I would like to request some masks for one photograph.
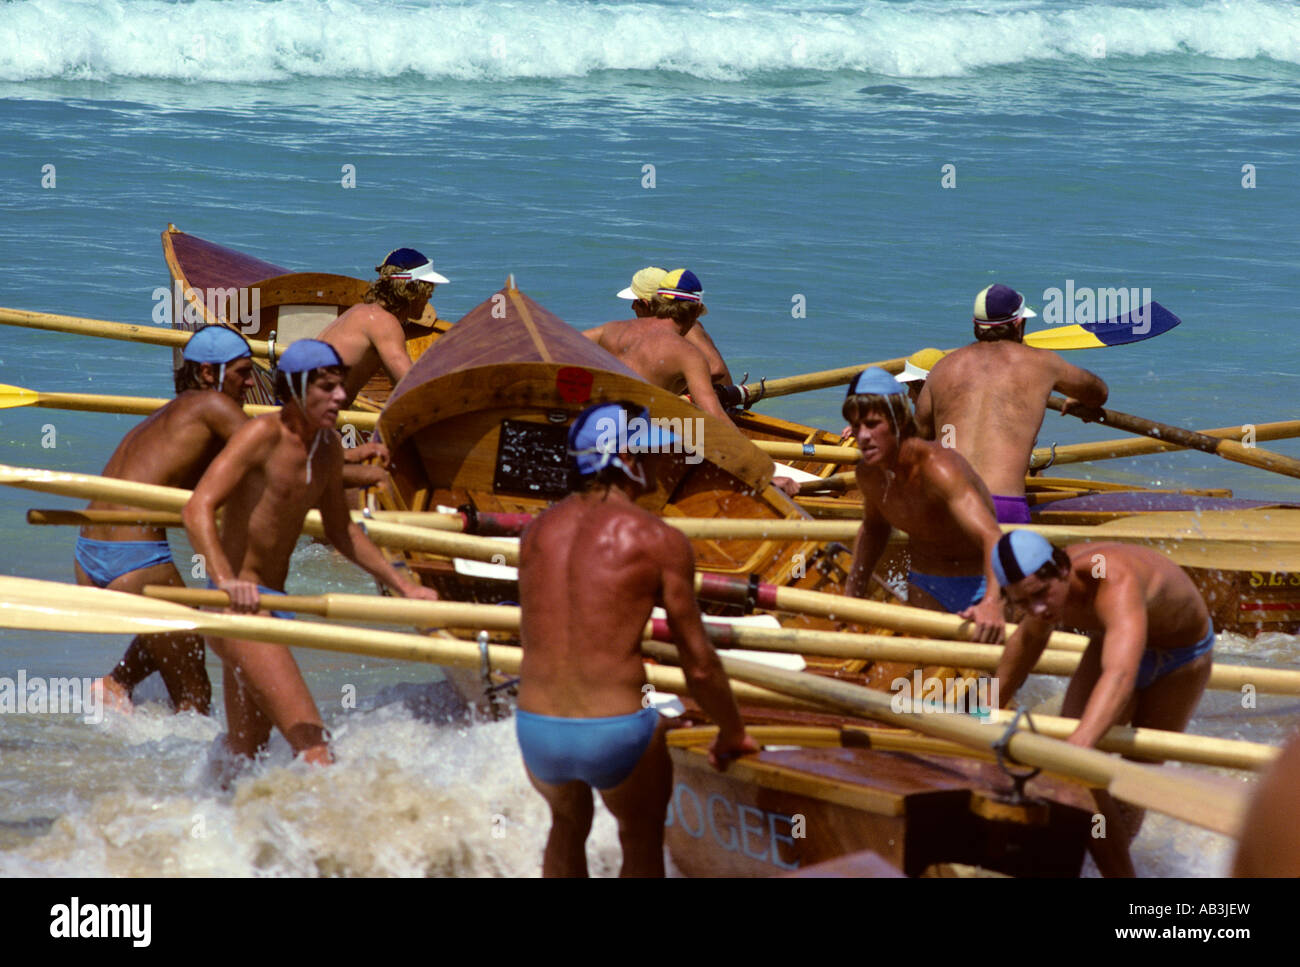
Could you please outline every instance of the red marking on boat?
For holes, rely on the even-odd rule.
[[[556,372],[556,389],[561,399],[569,403],[585,403],[590,399],[594,376],[593,372],[577,367],[563,367]]]

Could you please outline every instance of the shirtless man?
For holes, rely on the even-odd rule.
[[[254,381],[250,346],[240,334],[224,326],[206,326],[194,332],[182,351],[183,364],[174,377],[177,397],[127,433],[102,472],[104,477],[191,489],[232,434],[247,420],[240,403]],[[86,524],[80,532],[75,551],[77,583],[139,594],[148,583],[185,587],[173,560],[164,527]],[[138,635],[112,673],[101,679],[106,703],[125,712],[131,708],[131,691],[154,671],[159,671],[175,709],[208,713],[211,695],[202,636],[185,633]],[[126,506],[96,500],[89,505],[90,510],[126,510]]]
[[[1006,646],[996,672],[999,696],[1005,705],[1013,697],[1044,650],[1050,633],[1060,626],[1094,633],[1093,638],[1067,688],[1061,715],[1080,719],[1068,743],[1092,748],[1112,726],[1131,722],[1134,726],[1182,732],[1190,720],[1211,673],[1214,633],[1204,601],[1185,571],[1154,550],[1117,543],[1087,543],[1056,550],[1042,537],[1030,531],[1012,531],[999,539],[991,559],[997,582],[1014,612],[1025,614]],[[1099,869],[1106,875],[1133,875],[1127,847],[1140,826],[1142,811],[1117,804],[1104,792],[1094,792],[1108,828],[1122,833],[1091,841]]]
[[[523,652],[516,730],[529,779],[551,806],[553,820],[544,855],[545,876],[587,876],[585,845],[593,815],[593,786],[618,821],[623,857],[622,876],[663,876],[663,831],[673,778],[661,716],[642,699],[645,678],[640,647],[642,630],[656,603],[665,608],[692,695],[721,729],[709,753],[712,766],[723,770],[731,758],[758,750],[744,730],[723,669],[703,630],[695,598],[693,552],[686,538],[632,501],[653,483],[656,461],[672,459],[654,451],[640,456],[618,451],[618,422],[626,419],[629,432],[646,420],[647,447],[671,446],[671,436],[649,426],[647,412],[631,404],[605,403],[587,408],[569,430],[569,454],[586,487],[545,511],[523,534],[520,559]]]
[[[262,596],[282,594],[290,559],[309,508],[320,509],[328,541],[385,585],[407,597],[436,600],[436,593],[402,578],[349,516],[342,485],[343,450],[334,426],[345,396],[346,370],[332,346],[316,340],[298,340],[281,355],[275,378],[276,394],[286,402],[279,412],[248,421],[214,460],[182,512],[193,548],[205,557],[210,584],[228,593],[233,611],[247,614],[258,610]],[[223,661],[229,749],[252,758],[267,742],[273,725],[281,731],[296,754],[315,764],[332,760],[322,719],[288,646],[214,637],[210,644]],[[223,531],[219,536],[214,515],[224,504]]]
[[[949,353],[933,367],[917,402],[916,419],[922,436],[952,446],[967,459],[991,491],[1000,523],[1029,523],[1030,517],[1025,495],[1025,481],[1035,440],[1042,424],[1046,401],[1054,390],[1066,394],[1068,408],[1100,407],[1107,401],[1108,387],[1097,375],[1064,361],[1056,352],[1022,345],[1025,319],[1037,315],[1025,306],[1023,296],[1005,285],[995,284],[981,291],[975,299],[974,324],[976,342]]]
[[[655,316],[652,305],[656,293],[668,271],[651,265],[639,271],[633,277],[629,286],[617,293],[618,298],[631,300],[634,315],[639,318]],[[733,382],[729,369],[702,323],[697,321],[686,333],[685,338],[702,352],[709,366],[711,382],[716,385],[730,386]],[[703,309],[699,316],[707,315],[707,309]]]
[[[852,427],[862,453],[856,468],[857,484],[863,495],[864,519],[857,538],[845,594],[861,597],[895,527],[908,533],[912,571],[908,572],[909,602],[931,609],[956,613],[975,622],[978,641],[996,643],[1004,637],[1003,609],[990,565],[990,552],[1002,534],[995,521],[988,489],[958,452],[919,438],[903,385],[883,369],[871,366],[850,384],[842,412]]]
[[[1295,821],[1300,812],[1300,736],[1295,736],[1283,750],[1276,762],[1260,782],[1243,823],[1232,876],[1300,878],[1300,828]]]
[[[678,394],[689,392],[695,405],[718,418],[727,419],[712,384],[709,365],[703,353],[685,338],[705,309],[702,299],[702,284],[690,270],[678,269],[667,273],[661,280],[649,304],[650,315],[630,320],[615,321],[584,331],[584,335],[615,356],[649,382]]]
[[[320,339],[334,347],[348,369],[344,407],[350,406],[360,391],[382,365],[395,387],[412,365],[407,349],[402,320],[418,318],[423,312],[437,284],[448,283],[448,279],[435,271],[431,261],[415,249],[401,248],[390,253],[376,270],[380,277],[371,284],[361,302],[342,313],[319,334]],[[379,440],[374,438],[360,446],[345,450],[344,487],[368,487],[383,482],[389,456],[387,450]],[[381,460],[379,465],[362,463],[373,457]]]
[[[347,368],[345,407],[350,405],[361,390],[382,365],[395,386],[412,366],[402,326],[404,320],[418,318],[425,308],[437,284],[447,284],[449,280],[434,270],[432,262],[414,249],[402,248],[392,251],[378,268],[379,278],[371,284],[362,302],[349,308],[320,332],[319,339],[333,346]]]

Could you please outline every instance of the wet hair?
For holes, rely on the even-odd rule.
[[[203,382],[200,369],[205,365],[213,366],[214,372],[219,364],[202,363],[191,360],[183,360],[181,366],[174,373],[174,381],[175,391],[177,395],[189,390],[201,390],[209,388],[209,384]],[[221,387],[215,387],[218,391]]]
[[[284,405],[288,401],[297,398],[294,391],[289,382],[289,375],[278,369],[274,372],[273,389],[280,405]],[[305,384],[309,386],[323,375],[336,375],[345,379],[350,368],[345,366],[320,367],[307,371]],[[301,374],[293,373],[295,377]]]
[[[391,275],[405,271],[392,265],[377,268],[380,277],[370,284],[362,300],[366,304],[377,304],[400,319],[407,317],[415,304],[431,297],[435,287],[431,282],[407,279],[391,279]]]
[[[694,323],[701,316],[702,303],[671,299],[663,296],[655,295],[647,302],[653,316],[669,319],[679,324]]]
[[[1008,341],[1023,342],[1023,328],[1024,318],[992,326],[985,326],[978,324],[973,324],[974,337],[977,341],[986,342]]]
[[[910,399],[906,392],[892,394],[856,394],[847,396],[842,406],[842,416],[852,424],[873,412],[881,414],[890,420],[897,436],[901,440],[919,433]]]

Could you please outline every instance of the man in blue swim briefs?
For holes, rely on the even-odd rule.
[[[1194,584],[1182,569],[1154,550],[1120,543],[1086,543],[1055,550],[1044,538],[1030,531],[1016,530],[1001,537],[990,558],[997,578],[1014,615],[1024,614],[1007,644],[996,672],[1001,701],[1009,702],[1045,649],[1050,632],[1062,627],[1091,633],[1093,638],[1066,690],[1061,714],[1080,721],[1067,742],[1092,748],[1113,725],[1130,723],[1134,726],[1182,732],[1192,716],[1211,674],[1214,632],[1205,603]],[[1114,802],[1103,791],[1094,792],[1112,835],[1093,841],[1093,853],[1103,874],[1132,875],[1126,848],[1141,823],[1141,812]]]
[[[345,396],[346,369],[335,350],[324,342],[307,339],[292,343],[279,358],[274,387],[282,405],[280,411],[249,420],[235,433],[195,487],[182,515],[193,548],[205,557],[210,582],[230,596],[230,610],[239,613],[257,612],[262,595],[281,593],[306,514],[313,507],[320,509],[327,541],[385,585],[406,597],[437,600],[437,593],[402,578],[350,517],[342,484],[343,450],[335,425]],[[266,745],[273,725],[285,736],[296,755],[322,765],[333,761],[320,713],[288,647],[247,640],[212,638],[209,643],[223,661],[228,749],[251,758]],[[223,505],[222,531],[218,533],[215,514]]]
[[[710,762],[720,770],[735,756],[758,751],[744,729],[723,669],[703,629],[694,594],[694,556],[688,539],[634,502],[652,488],[672,438],[650,423],[646,410],[632,404],[602,403],[585,409],[569,428],[569,453],[582,489],[542,513],[523,533],[519,569],[523,650],[516,730],[529,779],[550,805],[553,819],[543,859],[544,876],[587,876],[585,845],[592,821],[594,786],[618,822],[625,876],[664,876],[663,835],[673,773],[660,716],[644,699],[645,677],[640,646],[642,631],[655,604],[665,609],[691,693],[721,730],[710,751]]]
[[[177,397],[131,430],[123,439],[103,471],[103,476],[142,483],[191,489],[228,439],[247,420],[240,404],[254,377],[249,343],[237,331],[221,326],[206,326],[195,332],[182,351],[183,366],[174,374]],[[75,549],[77,583],[138,594],[147,584],[185,585],[173,561],[164,528],[150,526],[91,524],[82,528]],[[208,714],[211,694],[202,637],[184,633],[137,636],[112,672],[101,679],[106,703],[123,711],[131,709],[131,690],[154,671],[159,671],[175,708]],[[96,500],[89,505],[90,510],[127,510],[121,505]]]
[[[970,463],[992,493],[999,523],[1030,523],[1030,515],[1025,496],[1025,481],[1037,435],[1042,425],[1047,400],[1054,390],[1066,395],[1068,408],[1100,407],[1108,398],[1108,386],[1095,374],[1067,362],[1053,351],[1022,345],[1026,319],[1035,315],[1019,292],[996,283],[982,290],[975,299],[973,324],[976,342],[945,355],[930,371],[916,404],[916,418],[921,436],[954,448]]]
[[[845,589],[845,594],[862,597],[895,527],[908,533],[911,568],[908,576],[909,602],[933,610],[944,610],[974,620],[979,642],[1000,642],[1004,634],[1003,608],[988,562],[991,549],[1001,535],[987,489],[959,452],[919,437],[905,386],[883,369],[872,367],[859,374],[850,385],[842,409],[863,454],[856,466],[856,481],[863,496],[864,518],[855,543],[853,562]]]

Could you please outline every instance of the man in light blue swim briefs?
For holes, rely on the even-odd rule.
[[[182,351],[183,364],[175,375],[176,398],[131,430],[123,439],[103,471],[103,476],[147,484],[192,488],[228,439],[247,420],[240,403],[254,380],[250,345],[237,331],[221,326],[206,326],[195,332]],[[148,584],[186,586],[173,562],[164,527],[138,525],[88,524],[82,528],[75,549],[75,571],[80,584],[138,593]],[[189,633],[138,635],[114,670],[102,679],[105,701],[119,710],[131,709],[131,690],[154,671],[159,671],[175,709],[208,713],[211,689],[206,670],[203,638]],[[89,510],[128,510],[122,505],[94,500]]]
[[[643,629],[655,605],[665,608],[692,695],[721,730],[710,752],[710,763],[722,770],[733,757],[758,750],[744,729],[725,674],[703,629],[695,598],[693,551],[685,537],[634,502],[637,497],[653,490],[657,472],[673,458],[674,437],[651,422],[645,409],[632,404],[603,403],[585,409],[570,427],[567,446],[580,489],[541,514],[522,536],[519,572],[523,650],[516,730],[529,779],[551,806],[553,820],[542,863],[544,876],[587,876],[585,845],[592,821],[594,786],[618,822],[623,854],[622,876],[664,876],[663,835],[673,774],[659,714],[648,704],[640,643]]]
[[[1195,585],[1182,569],[1153,549],[1118,543],[1087,543],[1056,550],[1039,534],[1018,529],[1001,537],[990,560],[1014,616],[1023,614],[997,668],[998,696],[1004,704],[1012,698],[1045,649],[1050,633],[1060,627],[1093,634],[1067,689],[1061,715],[1080,720],[1067,742],[1092,748],[1112,726],[1128,723],[1140,727],[1182,732],[1193,715],[1211,673],[1214,632],[1205,603]],[[1111,830],[1110,836],[1093,841],[1093,854],[1103,874],[1132,875],[1126,847],[1137,830],[1142,815],[1116,809],[1103,792],[1097,800]],[[1111,818],[1119,814],[1119,827]]]
[[[909,602],[933,610],[945,610],[975,621],[978,641],[1001,642],[1004,632],[1003,607],[989,566],[989,553],[1000,536],[988,490],[965,459],[955,450],[919,437],[905,386],[881,368],[866,369],[850,384],[842,410],[863,454],[856,467],[857,484],[863,495],[864,519],[855,544],[853,563],[844,593],[862,597],[895,527],[908,533],[911,569],[908,575]]]

